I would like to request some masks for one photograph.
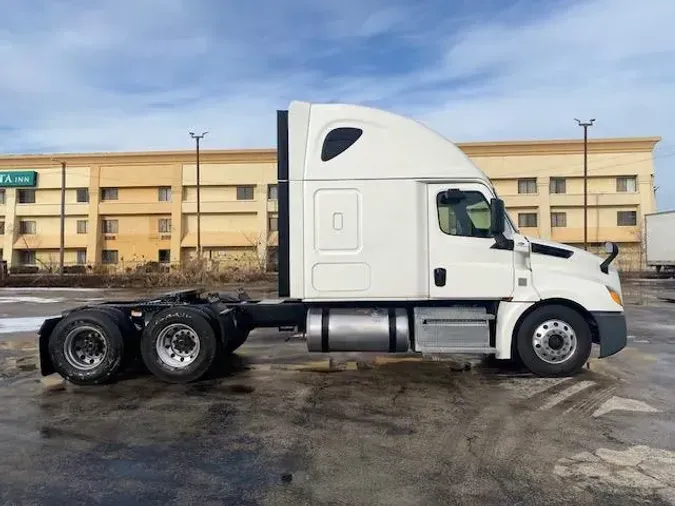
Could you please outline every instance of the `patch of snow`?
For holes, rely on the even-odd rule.
[[[0,334],[6,334],[26,332],[37,332],[45,320],[55,316],[45,316],[41,317],[27,317],[5,318],[0,318]]]
[[[28,296],[30,295],[2,296],[0,294],[0,304],[15,304],[19,303],[38,304],[49,304],[67,302],[84,302],[88,303],[93,302],[100,302],[106,299],[103,297],[77,297],[73,298],[67,297],[54,297],[50,298],[46,297]]]
[[[79,292],[101,292],[105,290],[98,288],[88,288],[66,287],[32,287],[28,288],[24,287],[4,287],[0,289],[0,293],[9,292],[7,293],[26,292],[70,292],[74,291]]]
[[[30,296],[8,296],[4,297],[0,296],[0,304],[21,303],[49,304],[54,303],[62,302],[65,300],[62,298],[49,298]]]
[[[594,417],[598,417],[615,410],[619,410],[635,412],[656,413],[660,412],[659,410],[640,400],[625,398],[614,396],[602,404],[592,415]]]

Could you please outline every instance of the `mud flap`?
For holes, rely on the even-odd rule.
[[[49,353],[49,340],[55,327],[62,319],[62,317],[53,317],[45,320],[38,331],[39,341],[38,345],[40,371],[43,377],[56,372],[51,361]]]

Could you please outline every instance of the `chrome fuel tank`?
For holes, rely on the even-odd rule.
[[[307,312],[306,329],[307,347],[310,352],[366,351],[375,352],[406,352],[409,348],[409,320],[406,310],[401,308],[312,308]]]

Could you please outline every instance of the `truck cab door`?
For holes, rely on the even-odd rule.
[[[496,242],[490,231],[490,201],[492,197],[487,187],[477,183],[459,183],[455,184],[427,184],[428,217],[429,293],[430,299],[499,299],[511,296],[514,290],[514,250],[497,248]]]

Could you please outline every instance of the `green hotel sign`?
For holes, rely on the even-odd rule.
[[[0,171],[0,187],[36,187],[37,171]]]

